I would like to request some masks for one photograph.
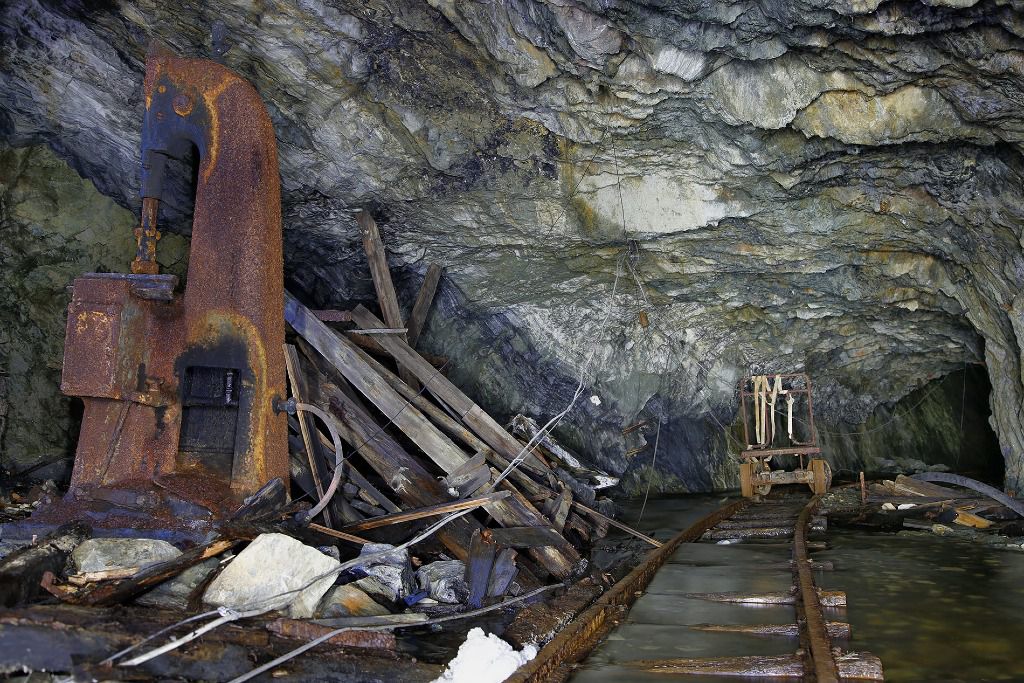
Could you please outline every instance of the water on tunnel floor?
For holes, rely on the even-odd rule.
[[[828,550],[811,553],[813,558],[834,561],[837,571],[816,573],[821,588],[847,591],[849,608],[825,611],[827,619],[851,623],[854,640],[838,643],[846,649],[869,651],[881,658],[887,681],[1024,681],[1024,554],[935,536],[831,531]],[[686,596],[690,593],[726,591],[763,592],[783,590],[791,584],[790,572],[779,565],[790,559],[788,544],[729,544],[700,543],[683,545],[657,575],[625,619],[576,671],[572,683],[647,681],[778,680],[654,674],[637,671],[624,664],[641,660],[683,657],[790,654],[799,646],[795,638],[705,632],[689,628],[696,623],[727,624],[793,623],[794,611],[789,605],[758,607],[706,601]],[[638,528],[664,538],[723,504],[722,497],[687,496],[650,499]],[[639,504],[629,504],[622,521],[635,523],[639,510]]]

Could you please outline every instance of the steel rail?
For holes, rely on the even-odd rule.
[[[585,658],[617,623],[616,616],[624,614],[644,591],[656,573],[683,543],[697,541],[708,530],[747,506],[750,499],[741,499],[710,513],[682,531],[658,548],[650,552],[641,563],[568,624],[549,642],[540,651],[536,657],[507,679],[507,683],[545,683],[564,680],[569,675],[568,666]]]
[[[801,640],[806,642],[804,662],[806,672],[813,675],[818,683],[839,683],[839,671],[816,587],[814,581],[807,549],[807,537],[811,519],[822,498],[816,494],[801,511],[794,530],[793,547],[793,570],[797,588],[797,619],[801,634]]]

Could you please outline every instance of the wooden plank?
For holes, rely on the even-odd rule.
[[[443,483],[448,489],[450,495],[453,489],[458,492],[458,498],[466,498],[473,494],[489,482],[491,478],[491,473],[486,461],[485,453],[481,452],[476,455],[461,468],[444,479]]]
[[[515,549],[506,547],[499,551],[496,556],[488,584],[487,597],[500,597],[505,595],[519,571],[515,561],[518,553]]]
[[[309,523],[309,528],[326,535],[357,544],[362,545],[373,542],[355,535],[343,532],[314,523]]]
[[[420,392],[413,389],[397,375],[387,368],[361,348],[353,347],[357,354],[404,398],[419,409],[447,434],[468,447],[476,453],[487,447],[485,443],[477,437],[466,427],[445,413]]]
[[[389,512],[399,512],[400,508],[364,477],[350,460],[346,460],[343,464],[345,476],[349,479],[351,484],[369,495],[373,503],[383,508]],[[327,436],[318,431],[319,440],[321,445],[328,453],[333,454],[333,445]],[[344,441],[350,441],[343,436]]]
[[[339,389],[335,388],[324,397],[331,402],[331,413],[336,415],[340,412],[342,416],[335,423],[342,438],[356,449],[356,453],[380,476],[405,504],[415,507],[422,507],[444,502],[448,500],[439,482],[432,476],[367,414]],[[457,559],[467,559],[472,532],[481,526],[474,520],[464,517],[453,521],[440,530],[437,535],[438,539]]]
[[[285,319],[358,390],[368,399],[433,461],[447,473],[455,470],[467,460],[468,456],[447,437],[439,432],[418,410],[406,401],[359,356],[350,341],[336,335],[315,317],[287,291],[285,297]]]
[[[470,457],[457,447],[414,407],[407,402],[362,360],[349,341],[336,335],[313,315],[287,291],[285,297],[285,319],[345,377],[372,402],[435,463],[447,473],[454,472]],[[543,517],[527,500],[515,496],[492,505],[488,511],[502,526],[539,526],[544,524]],[[580,558],[574,547],[531,549],[531,555],[551,573],[561,579],[567,578]],[[375,426],[368,436],[383,432]],[[392,337],[384,337],[405,345]],[[440,484],[431,478],[434,487]],[[381,474],[387,482],[391,477]]]
[[[297,412],[297,418],[316,494],[316,502],[322,501],[324,494],[323,479],[320,466],[322,461],[322,455],[317,442],[313,435],[316,429],[312,416],[303,412]],[[301,370],[297,350],[293,345],[284,344],[285,364],[292,397],[300,404],[309,401],[309,393],[305,384],[305,378]],[[332,523],[329,511],[330,506],[326,506],[321,513],[325,525],[331,527]]]
[[[571,490],[568,486],[563,486],[562,490],[555,502],[551,518],[553,528],[559,532],[563,530],[570,511],[573,500]]]
[[[484,529],[474,533],[471,545],[469,559],[466,565],[466,582],[469,588],[469,596],[466,604],[473,608],[481,607],[484,599],[487,595],[489,582],[497,551],[497,545],[491,537],[491,531]]]
[[[335,310],[313,310],[312,313],[320,320],[324,322],[351,322],[351,311]]]
[[[387,263],[385,248],[375,221],[368,211],[363,210],[356,213],[356,220],[361,229],[363,245],[368,261],[372,279],[377,295],[378,303],[389,328],[405,328],[396,294]],[[415,376],[408,371],[400,368],[400,376],[412,386],[418,389]],[[406,337],[404,333],[397,336],[404,341]],[[371,327],[380,328],[384,325],[375,325]]]
[[[527,548],[564,545],[568,543],[560,533],[550,526],[543,527],[510,527],[490,530],[494,539],[499,546],[521,548]]]
[[[390,327],[399,328],[404,326],[397,297],[386,260],[386,252],[375,221],[368,211],[362,210],[356,213],[356,220],[361,230],[363,245],[368,261],[372,279],[377,295],[378,303],[385,319]],[[376,325],[372,327],[383,327]]]
[[[491,504],[508,497],[510,493],[506,491],[489,493],[476,498],[455,501],[375,517],[342,527],[341,531],[352,533],[420,519],[427,517],[444,515],[450,513]]]
[[[411,348],[415,348],[426,321],[427,316],[431,307],[442,272],[441,267],[436,264],[429,264],[423,282],[419,290],[408,321],[407,343]]]
[[[354,344],[367,351],[374,354],[390,358],[392,356],[370,335],[355,334],[351,332],[344,332],[344,336],[351,340]],[[451,362],[449,358],[421,351],[420,354],[424,359],[434,367],[443,372],[450,366]]]
[[[386,335],[374,338],[400,365],[413,373],[421,382],[440,395],[443,401],[462,417],[476,404],[402,340],[392,335]],[[365,306],[359,305],[352,312],[353,320],[363,328],[384,328],[390,326],[373,315]]]
[[[401,367],[405,367],[458,414],[466,425],[494,450],[509,460],[516,458],[522,450],[522,445],[448,379],[442,375],[405,342],[394,336],[382,336],[378,340],[382,347],[392,355]],[[382,328],[386,325],[360,304],[352,312],[354,322],[366,328]],[[544,468],[531,453],[527,458],[535,467]]]

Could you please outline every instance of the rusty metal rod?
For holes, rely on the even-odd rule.
[[[724,506],[699,520],[647,555],[643,562],[613,586],[590,607],[559,631],[557,636],[543,647],[536,658],[526,664],[507,679],[507,683],[549,683],[566,679],[566,666],[583,659],[613,627],[617,615],[623,615],[648,585],[655,574],[682,544],[697,541],[705,531],[747,506],[751,501],[743,499]]]
[[[815,495],[800,514],[794,532],[793,554],[794,566],[794,576],[798,590],[799,599],[797,603],[798,621],[809,646],[810,662],[805,661],[805,665],[810,664],[817,683],[839,683],[839,673],[831,645],[831,640],[811,571],[807,548],[807,538],[811,518],[820,503],[821,496]]]

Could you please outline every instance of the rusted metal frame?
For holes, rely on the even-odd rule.
[[[808,674],[814,674],[817,683],[838,683],[839,679],[838,665],[835,659],[827,626],[811,571],[807,548],[807,538],[811,518],[821,502],[821,496],[814,496],[801,512],[794,531],[793,554],[794,577],[797,587],[797,609],[802,641],[806,640],[809,659],[805,656],[805,667]]]
[[[564,666],[583,660],[611,629],[616,615],[624,614],[646,588],[655,574],[682,544],[697,541],[708,530],[747,506],[751,501],[743,499],[722,507],[699,520],[647,555],[641,563],[565,627],[539,652],[536,658],[522,667],[506,681],[513,683],[545,683],[564,679],[566,672]]]
[[[806,394],[808,402],[808,421],[811,440],[807,442],[793,441],[799,446],[813,446],[817,443],[814,425],[811,377],[805,373],[792,373],[779,375],[784,380],[790,378],[804,378],[806,382],[806,389],[790,389],[786,391],[790,394]],[[747,421],[746,398],[754,396],[754,392],[746,390],[746,384],[752,377],[745,377],[740,382],[739,394],[744,433],[744,443],[749,447],[748,451],[756,451],[767,454],[769,450],[761,449],[750,445],[749,432]],[[778,454],[799,454],[803,452],[796,449],[772,449],[771,452]]]

